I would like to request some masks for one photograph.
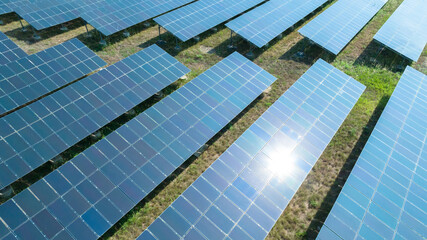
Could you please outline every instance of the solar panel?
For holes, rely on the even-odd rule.
[[[13,7],[13,10],[21,17],[25,20],[33,27],[37,30],[41,30],[50,27],[73,20],[79,18],[82,13],[88,9],[96,8],[100,4],[106,0],[74,0],[70,1],[56,0],[39,0],[33,3],[19,4],[19,6]]]
[[[59,154],[121,115],[147,99],[189,72],[187,68],[155,44],[121,61],[64,88],[42,99],[16,111],[0,119],[0,149],[0,189],[7,186],[23,176]]]
[[[324,4],[328,0],[285,0],[287,1],[279,0],[271,0],[266,3],[243,15],[227,23],[226,26],[258,47],[262,47],[272,40],[274,38],[287,29],[291,27],[306,16]]]
[[[363,85],[341,72],[322,60],[319,60],[284,94],[224,153],[140,235],[140,239],[264,239],[288,204],[297,190],[365,89]]]
[[[139,0],[122,0],[120,1],[113,1],[107,2],[101,6],[87,11],[81,15],[82,18],[96,29],[106,36],[110,35],[152,18],[181,6],[193,1],[195,0],[147,0],[143,1]]]
[[[319,234],[317,239],[425,239],[427,235],[426,218],[426,175],[427,146],[426,142],[427,134],[427,76],[408,66],[401,78],[362,152],[336,201]]]
[[[29,2],[29,0],[2,0],[2,2],[0,4],[0,15],[1,15],[13,12],[13,8],[20,5],[25,4]],[[36,0],[32,0],[32,2],[38,1]]]
[[[27,54],[12,41],[7,37],[4,33],[0,32],[0,65],[3,65],[21,58],[27,56]]]
[[[104,233],[187,159],[233,119],[273,82],[275,78],[239,54],[234,53],[136,117],[41,180],[0,206],[0,216],[9,228],[0,232],[0,238],[7,235],[21,236],[31,228],[38,234],[52,237],[61,234],[71,234],[76,239],[96,239]],[[46,225],[59,227],[45,228]],[[12,216],[9,212],[16,212]],[[44,223],[41,219],[47,219]]]
[[[73,39],[58,45],[32,55],[24,57],[16,61],[0,66],[0,114],[3,114],[32,101],[40,97],[66,85],[106,65],[104,61],[77,39]]]
[[[299,33],[313,41],[332,53],[336,55],[345,47],[364,26],[368,23],[387,1],[388,0],[362,0],[358,1],[348,0],[340,0],[326,10],[299,30]]]
[[[426,15],[427,7],[427,2],[423,0],[405,0],[387,21],[381,28],[374,37],[374,39],[382,43],[397,52],[414,61],[418,60],[427,42],[427,13]]]
[[[157,23],[181,40],[186,41],[231,18],[263,2],[265,0],[200,0],[193,3],[161,16],[154,19]]]

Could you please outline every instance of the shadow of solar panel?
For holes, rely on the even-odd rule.
[[[313,41],[332,53],[337,55],[376,14],[384,5],[388,0],[362,0],[358,1],[348,0],[340,0],[334,4],[299,30],[299,33]]]
[[[0,66],[27,56],[28,55],[11,40],[7,37],[4,33],[0,32]]]
[[[66,85],[106,65],[104,61],[77,39],[73,39],[61,44],[9,63],[0,67],[0,114],[4,114],[14,109],[32,101]]]
[[[5,187],[59,154],[121,115],[147,99],[189,72],[187,68],[156,45],[152,46],[143,50],[100,71],[66,87],[42,99],[12,113],[0,119],[0,149],[0,188]]]
[[[426,143],[427,133],[427,76],[408,66],[401,78],[362,152],[316,239],[425,239],[427,235],[426,218],[426,173],[427,147]]]
[[[25,20],[33,27],[37,30],[41,30],[50,27],[73,20],[79,18],[82,13],[89,9],[96,8],[106,0],[73,0],[69,1],[57,0],[39,0],[33,3],[20,4],[12,8],[17,14]]]
[[[270,0],[264,4],[245,14],[227,23],[226,26],[238,34],[258,47],[262,47],[280,34],[292,26],[325,3],[328,0],[314,0],[316,1],[308,0]]]
[[[154,20],[160,25],[182,41],[186,41],[231,18],[263,2],[265,0],[200,0],[193,3],[171,12],[156,18]]]
[[[381,28],[373,38],[402,55],[414,61],[417,61],[426,45],[427,41],[427,2],[423,0],[405,0],[387,21]]]
[[[179,197],[144,231],[138,239],[179,239],[183,238],[196,239],[264,239],[284,210],[289,202],[365,89],[363,85],[333,67],[320,59],[285,93],[239,138]]]
[[[276,80],[275,78],[239,54],[234,53],[130,121],[47,176],[7,202],[0,206],[0,216],[9,227],[1,237],[22,232],[20,224],[26,222],[37,224],[37,217],[46,210],[55,217],[62,227],[52,232],[48,232],[42,227],[38,227],[38,233],[54,235],[62,233],[63,228],[76,239],[96,239],[104,233],[195,152],[224,127]],[[64,205],[73,214],[64,216],[60,210]],[[31,194],[36,195],[28,202],[19,201]],[[16,211],[17,218],[10,218],[8,213]],[[26,213],[25,218],[20,217],[23,213],[20,208]],[[14,208],[19,205],[20,209]],[[39,205],[41,200],[43,205]]]
[[[143,1],[139,0],[134,0],[130,1],[126,0],[120,0],[118,1],[113,1],[107,2],[98,7],[85,12],[80,16],[89,24],[106,36],[108,36],[142,22],[191,2],[195,0],[147,0]]]

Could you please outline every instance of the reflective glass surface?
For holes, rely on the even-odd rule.
[[[427,134],[427,76],[408,66],[394,91],[343,188],[318,235],[318,239],[392,239],[423,239],[427,236],[426,217],[425,213],[427,206],[425,201],[427,146],[426,142]]]
[[[33,226],[31,230],[40,235],[58,237],[66,231],[76,239],[97,239],[130,210],[221,129],[225,126],[274,82],[275,78],[238,53],[234,53],[225,59],[146,110],[47,176],[29,187],[27,191],[36,196],[21,203],[21,193],[0,206],[0,216],[10,228],[0,232],[0,237],[18,235],[20,227],[26,224]],[[46,209],[60,224],[60,228],[45,229],[42,224],[38,227],[34,216],[46,213]],[[233,95],[242,103],[243,107],[237,107],[229,100]],[[199,109],[194,103],[198,101],[200,106],[211,104],[209,108]],[[170,219],[179,219],[179,215],[171,212]],[[171,232],[163,232],[164,239],[169,239]],[[215,196],[215,188],[211,188],[211,197]],[[181,222],[178,227],[185,228],[185,222]],[[26,215],[21,210],[32,209]],[[209,186],[204,182],[199,182],[203,186]],[[236,93],[242,93],[241,97],[237,97]],[[200,206],[210,201],[200,202]],[[198,111],[198,117],[192,114]],[[40,200],[44,206],[40,208]]]
[[[182,41],[186,41],[196,36],[249,9],[264,1],[265,0],[200,0],[154,19],[159,25],[160,25]]]
[[[139,239],[149,239],[149,236],[162,240],[167,233],[167,239],[193,238],[198,239],[264,239],[284,210],[303,181],[363,92],[366,87],[320,59],[296,82],[240,137],[163,213],[143,232]]]
[[[3,188],[59,154],[121,115],[147,99],[189,72],[190,70],[156,45],[153,45],[104,69],[12,113],[0,118],[0,149],[0,188]]]
[[[375,15],[384,5],[388,0],[360,0],[356,1],[350,0],[339,0],[299,30],[299,33],[313,41],[332,53],[336,55],[354,38],[357,34]]]

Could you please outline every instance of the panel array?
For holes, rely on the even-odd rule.
[[[186,41],[231,18],[247,10],[264,1],[265,0],[200,0],[154,19],[157,23],[181,40]]]
[[[233,119],[273,82],[275,78],[239,54],[234,53],[162,100],[44,178],[0,206],[0,217],[8,226],[0,226],[0,237],[15,235],[25,239],[25,234],[32,233],[33,239],[68,237],[85,240],[98,238],[139,202],[187,159]]]
[[[147,0],[143,1],[139,0],[121,0],[117,1],[110,1],[96,8],[87,11],[81,15],[82,18],[96,29],[106,36],[110,35],[147,20],[164,13],[186,4],[195,0]]]
[[[364,26],[368,23],[387,1],[388,0],[362,0],[358,1],[348,0],[340,0],[326,10],[299,30],[299,33],[313,41],[332,53],[336,55],[345,47]]]
[[[287,1],[279,0],[271,0],[266,3],[243,15],[227,23],[226,26],[238,34],[258,47],[262,47],[272,40],[274,38],[287,29],[291,27],[306,16],[324,4],[328,0],[285,0]]]
[[[0,114],[3,114],[34,100],[46,94],[64,86],[106,65],[104,61],[77,39],[73,39],[66,42],[7,64],[0,67]]]
[[[19,6],[13,7],[13,10],[21,17],[37,30],[41,30],[50,27],[73,20],[78,18],[85,10],[90,9],[97,8],[99,4],[103,3],[106,0],[73,0],[69,1],[57,0],[39,0],[33,3],[19,4]]]
[[[427,76],[410,67],[407,67],[362,152],[325,222],[319,234],[317,239],[423,239],[427,238],[426,213],[427,205],[426,201],[427,151]]]
[[[156,45],[153,45],[107,68],[68,86],[42,99],[16,111],[0,119],[0,149],[0,188],[4,187],[61,153],[81,140],[161,90],[189,72],[187,68]]]
[[[141,235],[139,239],[226,239],[264,239],[279,217],[350,111],[366,87],[322,60],[319,60],[281,97],[224,153],[168,208]]]
[[[0,65],[3,65],[21,58],[27,56],[27,54],[12,41],[7,37],[4,33],[0,32]]]
[[[417,61],[427,43],[427,1],[423,0],[405,0],[387,21],[381,28],[373,38],[399,53],[412,60]]]

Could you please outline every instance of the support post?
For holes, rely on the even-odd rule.
[[[85,24],[86,32],[86,38],[92,37],[93,36],[89,33],[87,25],[87,21]]]
[[[161,27],[162,26],[158,25],[158,31],[159,35],[158,39],[157,44],[162,45],[166,43],[167,42],[163,40],[161,36]]]
[[[176,36],[175,39],[176,44],[175,49],[176,51],[180,51],[181,49],[180,45],[179,44],[178,39]]]
[[[20,23],[22,30],[22,32],[26,32],[27,30],[24,26],[22,22],[22,18],[19,18]]]
[[[107,44],[106,40],[103,39],[102,34],[102,33],[98,31],[99,35],[101,39],[100,41],[100,45],[104,46],[108,45]]]
[[[63,24],[61,24],[61,26],[60,30],[62,31],[66,31],[69,29]]]
[[[229,50],[235,50],[236,48],[236,46],[234,46],[233,41],[232,37],[233,39],[233,32],[234,31],[230,30],[230,41],[229,39],[230,43],[227,47]]]

